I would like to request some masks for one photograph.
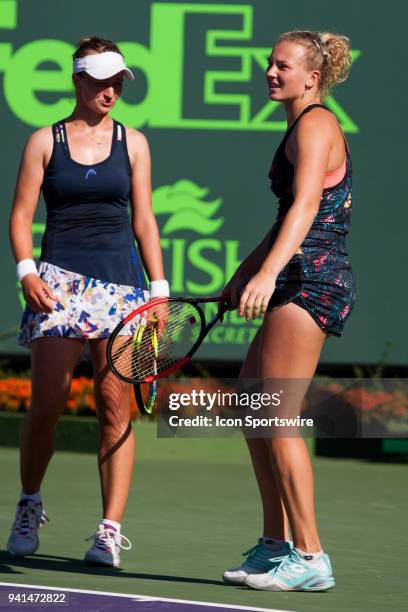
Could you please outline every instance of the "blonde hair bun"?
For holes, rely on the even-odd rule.
[[[299,44],[305,48],[307,65],[310,70],[317,69],[321,72],[321,77],[319,83],[319,91],[324,98],[333,86],[346,80],[351,66],[351,52],[350,41],[346,36],[327,32],[299,31],[292,31],[280,35],[276,43],[291,42]]]

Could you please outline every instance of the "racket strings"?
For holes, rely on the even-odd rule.
[[[131,363],[127,363],[127,372],[131,374],[132,378],[142,379],[148,376],[155,375],[169,368],[180,360],[187,351],[186,343],[182,342],[180,347],[180,330],[181,326],[185,329],[187,320],[177,321],[173,320],[172,324],[167,326],[162,335],[158,334],[156,345],[156,349],[153,349],[152,335],[151,328],[145,330],[143,337],[143,343],[137,350],[133,351]],[[198,337],[198,333],[194,335]],[[175,340],[177,340],[177,347],[175,341]]]
[[[163,359],[165,354],[165,349],[169,349],[170,345],[174,343],[181,328],[179,321],[177,324],[173,323],[165,329],[161,338],[159,336],[158,348],[156,357],[159,359]],[[147,350],[144,353],[141,349],[138,352],[137,358],[138,362],[141,366],[150,362],[153,351],[152,345],[150,344],[151,328],[147,328],[144,333],[147,335],[144,341],[144,345]]]
[[[201,320],[200,313],[194,305],[187,302],[174,302],[170,301],[151,308],[143,313],[143,317],[139,321],[131,320],[123,327],[120,333],[114,340],[111,352],[113,365],[120,375],[133,380],[143,380],[150,376],[155,376],[170,368],[186,355],[198,338],[201,330]]]

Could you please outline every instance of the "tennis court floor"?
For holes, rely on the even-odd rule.
[[[183,439],[156,440],[154,424],[136,424],[138,457],[133,486],[122,530],[133,543],[132,551],[122,553],[122,569],[94,568],[83,565],[82,558],[89,544],[84,539],[95,531],[100,515],[96,458],[91,454],[56,453],[43,488],[44,505],[51,521],[41,531],[41,545],[37,555],[23,559],[10,558],[5,548],[19,490],[17,449],[0,449],[1,492],[0,567],[1,597],[11,588],[3,585],[27,585],[109,593],[105,596],[89,593],[69,592],[70,606],[79,610],[127,610],[130,604],[134,612],[157,611],[182,612],[231,609],[260,609],[299,612],[360,612],[405,611],[407,602],[406,569],[403,542],[408,514],[407,465],[372,463],[361,461],[314,458],[318,521],[324,548],[331,556],[337,582],[336,588],[326,593],[267,593],[227,585],[220,579],[224,568],[241,563],[241,553],[255,543],[260,533],[261,521],[256,485],[249,466],[246,448],[239,438],[211,440]],[[2,602],[0,610],[12,610]]]

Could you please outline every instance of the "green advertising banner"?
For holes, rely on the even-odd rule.
[[[353,43],[353,66],[349,80],[333,92],[326,102],[341,124],[351,148],[354,170],[353,221],[349,249],[357,285],[357,303],[342,339],[329,339],[323,355],[325,362],[377,363],[386,348],[390,364],[407,364],[407,285],[404,278],[405,240],[408,218],[403,164],[407,153],[400,126],[405,125],[407,87],[401,49],[408,8],[396,0],[370,5],[354,0],[337,3],[294,0],[289,4],[266,0],[242,2],[163,2],[119,0],[69,0],[0,0],[0,88],[2,231],[1,249],[3,273],[0,353],[20,352],[15,339],[23,306],[7,236],[7,221],[20,157],[24,143],[33,130],[67,116],[73,107],[74,94],[71,82],[71,57],[74,45],[81,36],[98,34],[117,41],[135,75],[135,81],[125,85],[123,96],[115,109],[115,117],[129,126],[142,130],[150,142],[153,164],[153,205],[160,226],[166,269],[173,294],[199,296],[219,293],[240,262],[273,224],[277,206],[266,179],[271,158],[287,127],[282,107],[268,100],[264,77],[267,56],[278,33],[294,29],[327,30],[347,34]],[[242,358],[260,322],[247,323],[231,312],[223,325],[217,326],[200,352],[200,358],[227,360]],[[40,201],[33,231],[36,258],[39,254],[45,219],[45,205]]]

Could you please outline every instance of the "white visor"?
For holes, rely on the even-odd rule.
[[[133,74],[126,66],[122,55],[116,52],[107,51],[102,53],[95,53],[73,60],[73,73],[76,74],[81,72],[85,72],[95,79],[102,80],[109,78],[123,71],[126,77],[131,80],[135,80]]]

